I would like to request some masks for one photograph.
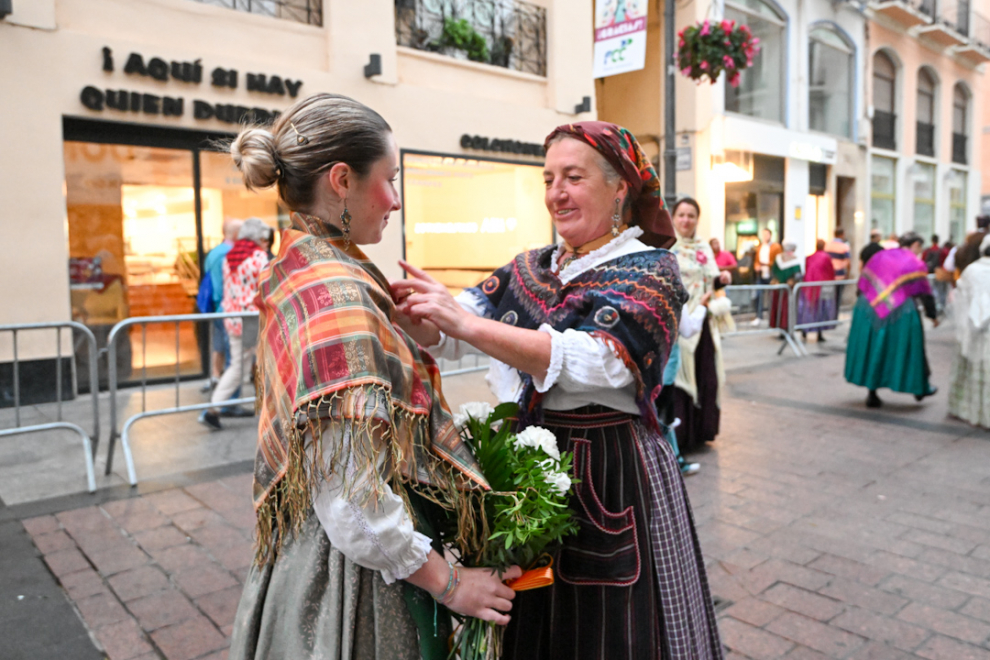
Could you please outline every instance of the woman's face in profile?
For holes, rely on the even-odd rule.
[[[627,185],[623,180],[613,185],[608,183],[598,163],[598,155],[594,148],[576,139],[565,138],[552,144],[547,152],[544,171],[544,177],[546,188],[545,203],[559,235],[573,246],[580,246],[605,234],[609,231],[617,200],[621,209]]]
[[[672,220],[678,235],[685,238],[694,238],[699,220],[697,211],[691,204],[685,203],[681,203],[676,208]]]
[[[394,137],[390,134],[388,138],[388,144],[385,155],[374,163],[366,177],[356,177],[353,191],[348,195],[347,206],[352,217],[351,228],[351,241],[359,245],[375,244],[381,241],[391,212],[401,210],[401,201],[396,186],[399,171],[398,150]]]

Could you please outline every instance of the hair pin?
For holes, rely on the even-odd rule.
[[[306,144],[310,141],[308,138],[300,133],[296,127],[293,122],[290,121],[290,126],[297,135],[297,144]]]

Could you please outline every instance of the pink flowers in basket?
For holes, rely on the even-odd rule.
[[[735,21],[728,20],[716,21],[707,20],[696,25],[687,27],[680,31],[677,58],[677,62],[682,74],[700,83],[706,76],[711,83],[715,83],[723,71],[727,74],[729,84],[735,87],[739,85],[741,71],[753,65],[753,57],[759,52],[759,39],[753,36],[747,25],[736,25]]]

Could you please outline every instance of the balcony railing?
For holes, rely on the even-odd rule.
[[[967,162],[967,136],[963,134],[955,133],[952,134],[952,162],[965,165]]]
[[[990,52],[990,21],[980,13],[974,12],[972,16],[971,34],[970,32],[971,41],[986,50]]]
[[[925,156],[934,157],[935,153],[934,148],[934,125],[918,121],[916,124],[916,153]]]
[[[547,28],[546,9],[520,0],[395,0],[396,24],[396,38],[399,45],[543,76],[547,73]]]
[[[873,135],[872,142],[874,147],[895,150],[896,146],[895,130],[896,124],[896,115],[885,111],[875,110],[872,122],[872,131]]]
[[[317,26],[322,26],[322,0],[192,0],[203,4],[230,9]]]
[[[970,6],[968,0],[942,0],[938,5],[938,13],[937,20],[953,29],[958,33],[964,36],[968,36],[970,29]]]

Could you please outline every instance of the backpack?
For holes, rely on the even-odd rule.
[[[213,294],[213,286],[212,277],[207,273],[202,277],[196,299],[196,304],[200,313],[211,313],[217,311],[214,305]]]

